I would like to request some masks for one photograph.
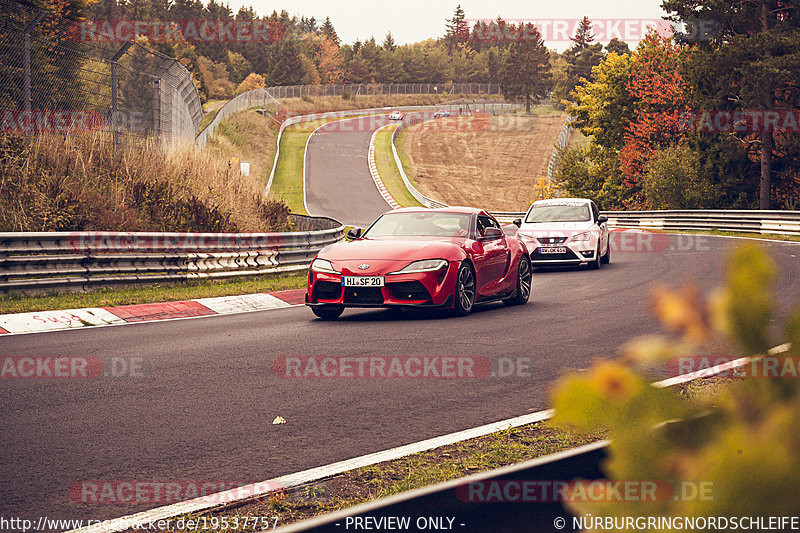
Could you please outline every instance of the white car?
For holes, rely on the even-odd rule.
[[[607,217],[601,215],[595,203],[590,199],[562,198],[561,199],[541,200],[533,203],[522,220],[518,219],[513,222],[519,227],[515,235],[524,242],[528,248],[533,266],[566,265],[588,264],[592,268],[596,269],[610,262],[610,244]]]
[[[402,112],[396,111],[394,111],[389,114],[389,119],[392,120],[403,120],[404,116]]]

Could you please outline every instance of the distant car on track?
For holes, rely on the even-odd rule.
[[[403,120],[404,118],[404,114],[398,111],[394,111],[389,114],[389,119],[392,120]]]
[[[601,215],[595,203],[588,199],[562,198],[534,202],[528,210],[524,219],[513,221],[519,227],[515,235],[525,243],[530,251],[532,266],[562,265],[587,263],[590,267],[596,269],[610,262],[611,253],[607,217]]]
[[[449,207],[440,209],[406,208],[383,213],[366,231],[355,229],[348,234],[352,241],[333,244],[322,249],[312,263],[308,273],[306,303],[319,318],[335,319],[348,307],[403,307],[452,309],[456,315],[467,315],[476,304],[502,300],[506,305],[524,304],[528,301],[531,289],[531,265],[525,245],[515,237],[505,235],[496,219],[484,210],[462,207]]]
[[[434,112],[433,117],[436,118],[440,118],[449,117],[451,112],[443,110],[438,111]]]

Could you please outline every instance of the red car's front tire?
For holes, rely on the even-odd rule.
[[[344,310],[344,306],[338,305],[329,305],[331,306],[317,307],[312,307],[312,312],[318,317],[324,320],[335,320],[342,314]]]
[[[454,313],[459,316],[464,316],[470,313],[475,301],[475,275],[470,265],[466,262],[462,262],[459,268],[454,295]]]

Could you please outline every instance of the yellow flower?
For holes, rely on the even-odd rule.
[[[620,404],[624,403],[633,397],[638,390],[640,385],[639,381],[629,368],[616,363],[605,361],[596,365],[591,371],[590,378],[593,387],[599,395],[605,399],[614,403]]]

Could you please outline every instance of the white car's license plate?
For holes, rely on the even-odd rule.
[[[349,287],[384,287],[384,277],[380,276],[342,276],[341,281],[342,286]]]
[[[542,254],[563,254],[567,252],[567,249],[564,247],[541,247],[538,251]]]

